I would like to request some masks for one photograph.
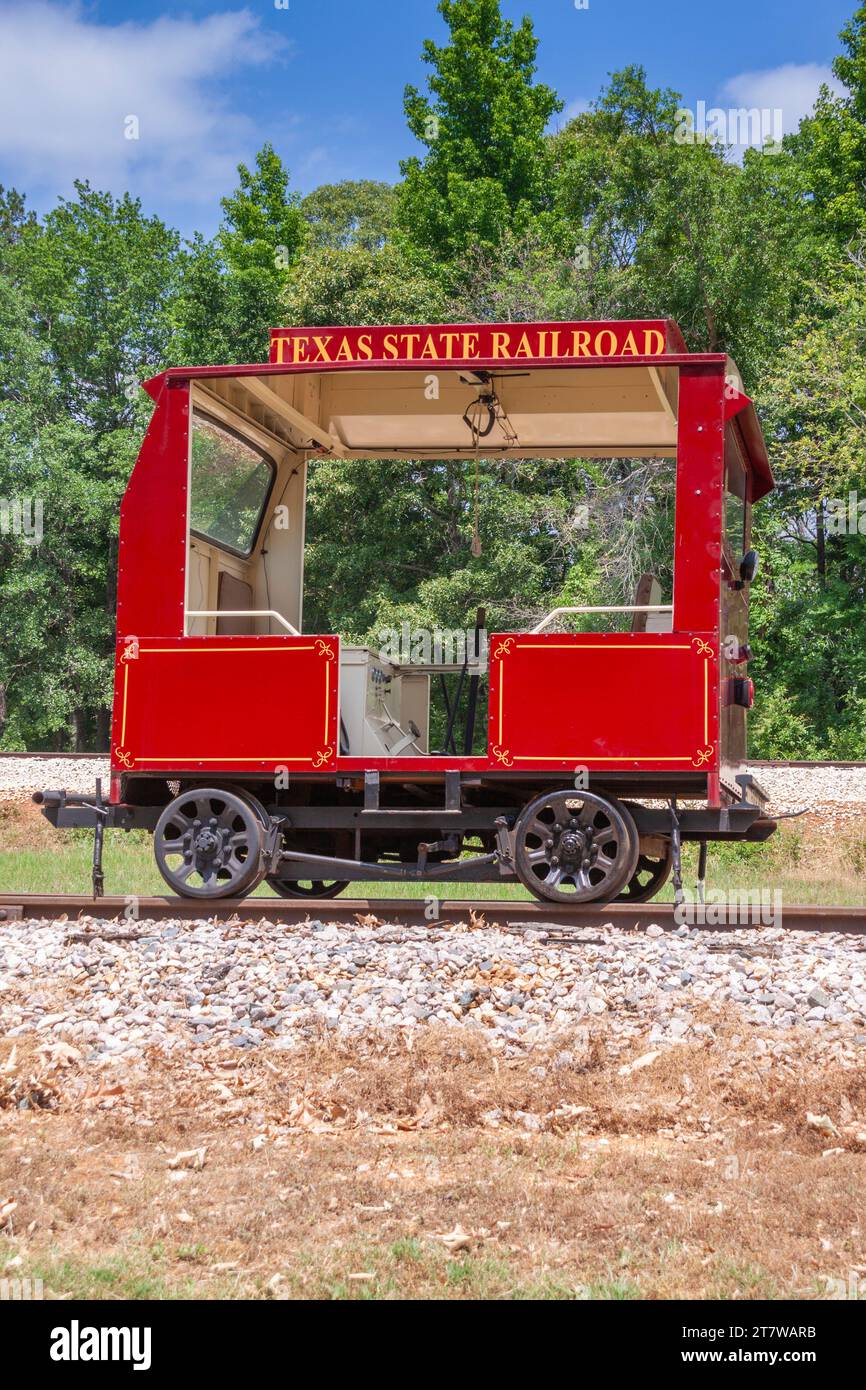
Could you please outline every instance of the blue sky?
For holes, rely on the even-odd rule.
[[[321,183],[347,178],[396,179],[400,160],[416,149],[401,112],[405,82],[423,85],[426,69],[419,59],[423,37],[440,41],[446,31],[432,0],[288,0],[288,8],[276,8],[280,0],[193,0],[177,9],[154,0],[67,3],[63,0],[0,0],[0,183],[21,188],[37,210],[44,211],[81,176],[117,194],[128,190],[185,233],[214,231],[219,219],[219,196],[234,187],[237,160],[250,161],[265,139],[270,139],[291,168],[294,185],[305,192]],[[503,1],[503,12],[514,19],[529,13],[539,39],[538,76],[554,87],[572,113],[596,97],[608,73],[631,62],[645,65],[651,84],[680,90],[687,106],[780,106],[788,129],[807,111],[839,48],[838,34],[858,0],[594,0],[582,11],[570,0]]]

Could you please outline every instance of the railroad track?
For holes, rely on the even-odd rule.
[[[302,925],[306,920],[353,925],[369,916],[379,924],[428,927],[445,924],[498,925],[513,930],[548,930],[560,934],[612,925],[622,930],[645,931],[652,923],[672,931],[678,926],[672,903],[565,907],[533,901],[507,900],[457,900],[442,902],[439,917],[431,919],[425,899],[306,899],[294,901],[268,897],[218,900],[206,903],[170,897],[104,897],[97,902],[85,895],[0,894],[0,923],[21,920],[93,919],[105,922],[117,920],[123,928],[134,928],[136,920],[263,920],[290,926]],[[866,935],[866,907],[794,906],[783,909],[781,924],[787,930]],[[761,917],[761,908],[733,905],[728,922],[689,920],[688,924],[710,932],[775,925]],[[717,904],[706,909],[710,919],[718,912]]]
[[[866,769],[866,761],[862,760],[847,761],[839,760],[763,760],[749,758],[747,765],[749,769],[765,769],[769,770],[790,769],[803,769],[808,770],[825,768],[830,769]]]
[[[101,753],[88,752],[74,753],[66,751],[56,752],[45,751],[33,752],[7,751],[0,750],[0,760],[5,759],[28,760],[36,762],[41,761],[109,761],[109,752]]]

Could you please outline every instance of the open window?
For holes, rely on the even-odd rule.
[[[276,467],[273,458],[238,432],[201,411],[194,411],[191,434],[190,495],[190,528],[193,535],[243,558],[251,554],[274,482]]]
[[[251,415],[248,402],[235,398],[229,386],[217,382],[194,388],[189,465],[189,504],[186,630],[188,635],[267,635],[300,632],[303,559],[305,460],[294,448],[288,435]]]
[[[675,457],[507,458],[463,459],[312,461],[306,575],[306,628],[317,633],[336,632],[341,636],[341,707],[346,745],[352,756],[480,755],[485,749],[488,703],[487,632],[603,633],[670,632],[672,619],[676,461]],[[429,631],[415,615],[426,598],[438,603]],[[472,554],[477,476],[479,554]],[[341,485],[347,467],[352,467],[352,489]],[[475,627],[481,610],[481,626],[476,660]]]
[[[739,438],[734,423],[730,421],[725,431],[724,525],[723,540],[723,552],[726,565],[732,578],[738,578],[740,560],[749,547],[751,516],[749,474]]]

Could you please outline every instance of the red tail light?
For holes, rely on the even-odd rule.
[[[754,701],[754,684],[750,678],[742,677],[730,678],[728,683],[729,691],[728,703],[748,709],[752,708]]]

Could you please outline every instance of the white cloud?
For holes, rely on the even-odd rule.
[[[201,19],[161,17],[147,23],[101,24],[90,19],[79,6],[41,1],[25,4],[0,0],[0,152],[5,178],[36,198],[68,189],[76,176],[117,192],[129,187],[149,201],[208,204],[235,184],[236,163],[256,149],[256,125],[212,89],[212,83],[269,61],[290,45],[260,31],[258,18],[247,9],[213,14]],[[137,117],[139,139],[125,138],[128,117]]]
[[[591,106],[589,101],[581,98],[577,98],[566,103],[562,112],[555,113],[551,117],[546,130],[546,134],[554,134],[560,131],[570,122],[580,115],[589,111]]]
[[[781,110],[781,124],[784,134],[794,133],[803,117],[811,113],[822,84],[826,84],[837,95],[845,91],[835,78],[829,65],[809,64],[786,64],[776,68],[742,73],[731,77],[721,88],[722,101],[737,108]]]
[[[590,102],[584,99],[578,98],[566,104],[564,111],[561,113],[559,118],[562,123],[566,123],[574,119],[579,115],[583,114],[590,110]]]

